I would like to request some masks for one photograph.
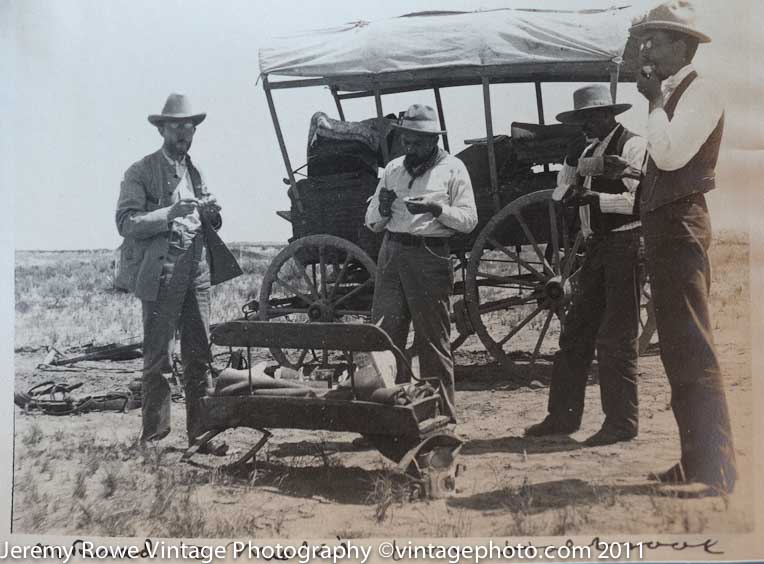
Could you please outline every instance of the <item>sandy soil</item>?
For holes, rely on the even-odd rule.
[[[214,469],[222,461],[198,456],[194,465],[179,462],[184,443],[184,410],[181,404],[173,405],[174,432],[157,447],[145,448],[134,445],[140,428],[140,412],[96,413],[65,417],[25,414],[16,408],[15,479],[13,530],[20,533],[80,533],[110,535],[297,537],[345,537],[522,536],[627,533],[713,533],[750,531],[753,525],[752,411],[747,281],[736,300],[715,303],[718,347],[725,375],[741,473],[738,487],[730,498],[678,499],[664,496],[645,478],[649,471],[665,469],[679,458],[678,436],[669,403],[669,388],[657,354],[640,359],[640,436],[631,442],[589,449],[580,442],[598,429],[602,419],[595,368],[587,390],[587,406],[581,430],[569,438],[523,439],[523,428],[545,416],[551,365],[547,357],[531,368],[521,362],[513,370],[494,364],[474,337],[457,352],[457,408],[462,419],[456,430],[466,441],[460,459],[467,469],[459,477],[456,496],[441,501],[407,501],[405,483],[389,471],[392,465],[374,450],[355,451],[350,434],[277,430],[251,475],[228,476]],[[46,372],[36,368],[45,353],[17,353],[16,378],[18,390],[45,380],[86,382],[80,395],[122,388],[137,374],[141,361],[81,363],[67,371]],[[255,432],[235,429],[225,436],[230,445],[241,454],[259,438]],[[742,249],[731,265],[747,259],[747,249]]]

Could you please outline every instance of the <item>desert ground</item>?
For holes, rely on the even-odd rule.
[[[634,441],[587,449],[580,442],[598,429],[602,421],[595,363],[587,391],[587,405],[581,430],[569,438],[523,439],[523,428],[545,416],[552,357],[546,354],[532,368],[519,354],[512,369],[495,363],[474,336],[457,350],[457,433],[467,441],[459,457],[466,470],[459,476],[455,496],[439,500],[410,500],[408,483],[393,472],[394,465],[374,450],[355,450],[351,434],[278,430],[250,469],[232,475],[219,469],[224,460],[202,456],[190,464],[179,461],[185,447],[183,404],[173,405],[174,432],[156,446],[139,446],[140,411],[91,413],[59,417],[15,410],[13,532],[118,536],[291,538],[444,537],[520,537],[586,534],[714,534],[747,532],[753,529],[754,501],[750,319],[749,246],[745,234],[720,233],[712,246],[712,301],[717,343],[726,382],[742,479],[730,497],[683,499],[665,495],[645,478],[648,472],[667,468],[679,458],[678,436],[669,403],[669,387],[657,353],[640,358],[640,434]],[[18,392],[48,380],[83,383],[75,397],[123,389],[140,373],[141,360],[83,362],[67,367],[41,366],[50,349],[129,340],[140,335],[140,305],[134,297],[112,291],[112,252],[29,252],[16,253],[16,343],[15,385]],[[246,276],[213,290],[212,322],[240,317],[240,305],[257,295],[260,280],[277,248],[252,246],[241,257]],[[260,437],[253,431],[238,429],[225,434],[233,450],[243,453]]]

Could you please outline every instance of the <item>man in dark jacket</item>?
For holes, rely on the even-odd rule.
[[[597,348],[601,399],[605,420],[600,430],[584,442],[589,446],[599,446],[632,439],[638,434],[637,365],[638,357],[637,345],[639,314],[640,279],[639,273],[640,223],[635,211],[635,197],[645,153],[645,140],[629,131],[615,120],[615,116],[629,109],[631,105],[613,103],[609,89],[604,85],[591,85],[574,92],[574,109],[557,115],[559,122],[582,125],[583,134],[570,144],[563,168],[558,174],[558,186],[552,198],[578,205],[582,232],[587,240],[587,253],[578,277],[577,286],[559,342],[560,350],[554,361],[547,418],[525,430],[528,437],[573,433],[579,428],[583,412],[587,375]]]
[[[695,27],[693,7],[685,0],[675,0],[656,7],[630,29],[639,38],[642,72],[636,86],[649,102],[647,138],[649,157],[639,202],[644,231],[648,274],[650,278],[663,364],[671,386],[671,403],[680,433],[681,460],[668,470],[649,476],[661,482],[674,484],[697,483],[709,493],[732,492],[737,475],[733,442],[723,382],[714,344],[708,301],[710,270],[707,251],[711,240],[711,228],[704,193],[715,187],[715,169],[723,131],[724,111],[709,82],[698,75],[691,63],[699,43],[710,43],[710,38]]]
[[[209,307],[210,270],[208,256],[210,239],[222,244],[213,231],[221,226],[220,209],[188,155],[196,128],[205,119],[206,114],[192,112],[187,98],[179,94],[170,94],[161,114],[150,115],[147,120],[158,129],[163,139],[162,148],[133,164],[122,180],[116,215],[117,228],[124,239],[121,250],[117,285],[133,292],[142,302],[144,338],[143,350],[144,364],[142,379],[142,441],[160,440],[170,432],[171,391],[163,374],[168,371],[176,330],[180,330],[180,341],[186,401],[186,423],[189,445],[201,434],[197,400],[205,394],[209,359]],[[225,454],[227,446],[221,443],[206,445],[201,452],[219,455]]]

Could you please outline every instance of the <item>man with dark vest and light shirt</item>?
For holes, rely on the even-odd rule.
[[[708,303],[710,268],[707,253],[711,238],[709,215],[704,194],[715,187],[715,167],[722,138],[724,110],[708,81],[700,77],[691,64],[699,43],[709,43],[711,39],[696,28],[693,7],[685,0],[674,0],[654,8],[632,26],[630,32],[639,39],[641,72],[636,86],[649,102],[647,136],[649,157],[640,191],[639,205],[645,241],[647,267],[650,278],[663,364],[671,386],[671,404],[679,430],[681,449],[681,460],[669,469],[648,477],[692,495],[726,494],[732,491],[737,475],[731,428],[722,377],[715,349]]]
[[[526,436],[536,437],[576,432],[581,424],[588,372],[597,349],[601,398],[605,419],[599,431],[585,441],[586,446],[601,446],[630,440],[638,434],[637,370],[638,361],[640,221],[635,212],[635,196],[645,155],[645,141],[616,121],[615,116],[629,109],[631,104],[614,103],[607,85],[584,86],[573,93],[574,109],[556,116],[561,123],[581,125],[583,131],[569,146],[563,167],[559,173],[553,199],[578,206],[582,232],[587,241],[587,253],[578,278],[577,287],[559,340],[560,350],[554,360],[547,417],[541,422],[526,429]]]

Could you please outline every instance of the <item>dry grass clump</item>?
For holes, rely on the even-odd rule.
[[[128,342],[141,339],[142,329],[140,301],[130,294],[114,289],[114,270],[117,254],[109,249],[88,251],[21,251],[17,252],[15,270],[16,348],[33,349],[54,346],[58,349],[92,343]],[[242,276],[212,289],[211,308],[211,322],[220,322],[241,317],[241,305],[258,297],[261,280],[271,260],[279,250],[278,246],[262,247],[241,244],[232,248],[244,271]]]

